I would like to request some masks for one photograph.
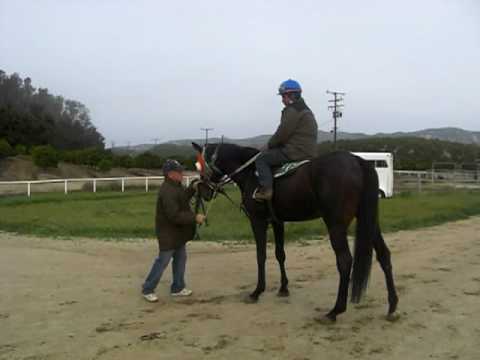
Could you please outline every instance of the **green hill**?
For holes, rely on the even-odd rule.
[[[405,137],[393,138],[389,137],[381,138],[370,138],[355,140],[343,140],[337,141],[337,148],[340,149],[355,152],[390,152],[394,154],[394,165],[395,169],[421,170],[432,169],[432,162],[448,162],[462,164],[473,163],[480,160],[480,146],[472,144],[465,144],[434,139],[430,140],[421,138],[411,137]],[[320,154],[332,151],[333,147],[333,142],[326,142],[319,144],[318,150]]]
[[[465,144],[433,139],[428,139],[413,137],[370,137],[366,138],[353,140],[341,140],[337,141],[337,148],[343,150],[355,152],[390,152],[394,154],[394,159],[395,169],[420,170],[431,169],[433,162],[448,162],[460,164],[473,163],[480,160],[480,146],[472,144]],[[170,157],[190,158],[194,156],[194,152],[191,146],[186,145],[163,144],[157,145],[149,151],[163,158]],[[333,144],[330,140],[319,144],[318,149],[319,154],[325,153],[333,151]]]

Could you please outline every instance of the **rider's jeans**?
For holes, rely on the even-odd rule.
[[[258,172],[258,178],[261,186],[270,190],[273,186],[273,178],[271,168],[273,166],[280,166],[290,161],[281,149],[267,149],[269,150],[262,151],[261,155],[257,158],[255,162],[256,168]]]

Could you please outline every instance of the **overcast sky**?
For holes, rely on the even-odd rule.
[[[453,126],[480,131],[480,1],[476,0],[291,1],[215,0],[194,1],[44,0],[0,0],[0,68],[8,73],[17,72],[23,77],[31,77],[36,87],[47,87],[51,93],[81,101],[90,109],[93,123],[106,138],[107,146],[112,140],[118,145],[152,142],[153,137],[167,140],[202,136],[201,127],[214,127],[213,134],[237,138],[273,133],[278,124],[282,104],[276,93],[279,83],[290,77],[302,83],[305,101],[315,113],[320,130],[329,131],[332,126],[331,115],[327,110],[327,89],[346,91],[344,116],[338,125],[341,131],[370,133],[419,130],[423,128]]]

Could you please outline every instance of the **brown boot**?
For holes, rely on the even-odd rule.
[[[259,188],[256,192],[254,196],[255,198],[255,200],[262,201],[270,201],[272,198],[273,194],[273,190],[268,188]]]

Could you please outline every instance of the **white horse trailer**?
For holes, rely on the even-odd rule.
[[[393,157],[392,153],[378,152],[354,152],[353,154],[358,156],[373,164],[375,168],[378,175],[379,183],[379,189],[380,193],[379,196],[383,198],[393,196],[393,183],[394,179],[393,166]]]

